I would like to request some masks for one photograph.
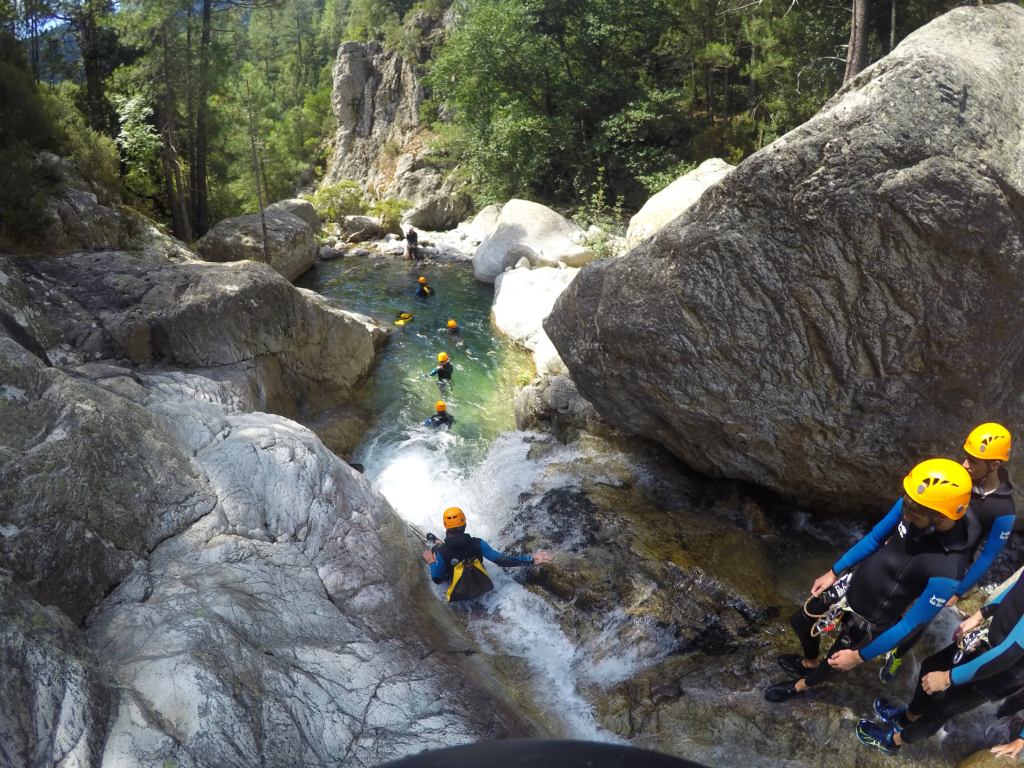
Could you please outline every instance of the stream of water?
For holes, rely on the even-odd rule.
[[[560,446],[541,459],[527,460],[532,435],[514,431],[513,400],[517,376],[533,372],[528,355],[496,334],[489,319],[494,288],[475,282],[469,263],[424,266],[373,258],[352,258],[318,264],[299,284],[338,301],[340,306],[391,324],[401,312],[413,314],[412,321],[396,328],[365,387],[360,405],[375,413],[375,423],[354,453],[353,460],[364,464],[365,473],[402,517],[422,531],[443,535],[442,514],[445,508],[458,505],[467,513],[469,532],[484,539],[501,552],[507,543],[501,533],[510,523],[524,494],[536,493],[538,483],[573,485],[573,477],[552,478],[548,468],[569,458],[574,448]],[[485,650],[524,659],[536,677],[533,685],[550,726],[573,738],[612,740],[616,738],[595,725],[592,710],[579,691],[587,684],[606,686],[629,676],[642,661],[634,648],[617,648],[611,640],[602,643],[600,664],[591,663],[592,649],[577,648],[561,630],[555,609],[498,567],[487,568],[497,588],[469,608],[461,607],[471,633]],[[435,367],[439,351],[449,354],[455,369],[451,391],[442,395],[431,377],[415,378]],[[457,422],[450,431],[438,431],[423,425],[441,396]],[[415,299],[417,280],[422,274],[437,293],[429,299]],[[445,331],[448,318],[455,319],[461,330],[456,340]],[[444,600],[441,587],[435,589],[439,600]]]

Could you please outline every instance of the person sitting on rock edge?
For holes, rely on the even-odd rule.
[[[497,552],[481,539],[473,537],[465,532],[467,518],[459,507],[453,507],[445,510],[443,517],[446,534],[444,543],[438,543],[431,533],[426,538],[435,543],[432,548],[423,550],[423,557],[429,563],[432,581],[436,584],[451,582],[446,594],[448,602],[469,600],[479,597],[493,589],[493,584],[480,562],[484,557],[502,567],[521,567],[526,565],[548,563],[552,559],[549,553],[540,550],[532,556],[508,556]]]
[[[931,459],[916,466],[903,480],[906,493],[875,528],[838,560],[831,570],[814,581],[811,600],[789,619],[803,648],[803,656],[789,653],[778,658],[780,666],[800,677],[773,685],[765,689],[766,700],[783,702],[830,678],[836,671],[848,671],[864,661],[889,651],[919,624],[928,622],[943,608],[968,570],[969,554],[978,534],[978,525],[972,516],[965,517],[971,490],[970,476],[961,465],[946,459]],[[815,626],[835,605],[841,607],[839,635],[822,663],[819,659],[820,641]],[[838,574],[856,567],[842,596],[833,588]]]
[[[1011,446],[1011,435],[1005,427],[994,423],[985,423],[974,429],[967,438],[963,447],[966,455],[963,465],[971,477],[972,489],[969,510],[980,524],[980,534],[972,552],[972,558],[977,557],[947,605],[953,605],[978,582],[1005,546],[1015,521],[1015,507],[1012,496],[1013,485],[1003,462],[1008,460]],[[905,657],[927,629],[927,625],[922,625],[887,654],[878,676],[883,683],[887,683],[895,677]]]
[[[434,289],[427,285],[425,277],[421,276],[418,280],[419,284],[415,296],[418,298],[427,298],[435,294]]]
[[[970,711],[988,701],[995,701],[1019,693],[1024,686],[1024,579],[1018,578],[978,611],[963,621],[954,631],[952,644],[928,658],[922,663],[914,695],[908,707],[899,707],[882,698],[875,698],[873,709],[886,725],[881,727],[866,719],[858,722],[857,735],[860,741],[887,754],[895,754],[902,745],[919,742],[937,733],[949,718]],[[971,633],[977,630],[979,634],[972,638]]]
[[[448,413],[446,403],[440,399],[435,405],[436,413],[424,421],[424,425],[437,428],[446,427],[450,429],[455,422],[455,418]]]
[[[448,354],[443,352],[438,354],[437,359],[439,364],[431,371],[425,375],[437,376],[437,387],[443,392],[447,391],[451,385],[451,379],[453,371],[453,366],[449,359]]]

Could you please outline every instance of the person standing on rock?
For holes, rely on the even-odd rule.
[[[937,733],[945,722],[956,715],[965,713],[988,701],[995,701],[1017,693],[1024,687],[1024,579],[1019,578],[978,611],[960,624],[954,632],[952,644],[922,662],[914,697],[907,708],[898,707],[881,698],[875,699],[873,709],[886,725],[881,727],[866,719],[858,722],[857,735],[861,742],[888,754],[896,753],[902,745],[916,743]]]
[[[438,400],[435,405],[436,413],[424,421],[424,425],[436,428],[446,427],[450,429],[455,422],[455,418],[448,413],[446,403],[442,400]]]
[[[1008,472],[1002,463],[1008,460],[1011,446],[1011,435],[1005,427],[994,423],[987,423],[979,426],[970,433],[964,445],[966,460],[962,463],[973,481],[969,513],[974,515],[980,526],[980,534],[971,557],[977,557],[947,605],[953,605],[978,582],[1005,546],[1015,522],[1015,506],[1012,498],[1013,486]],[[928,625],[922,625],[888,654],[879,672],[879,679],[885,684],[895,677],[905,657],[924,633]]]
[[[461,508],[453,507],[445,510],[443,517],[446,534],[444,543],[438,543],[433,534],[427,534],[427,542],[433,542],[431,549],[424,549],[423,556],[430,566],[431,579],[436,585],[451,581],[445,597],[451,602],[470,600],[479,597],[493,589],[493,583],[483,567],[481,560],[485,558],[502,567],[521,567],[526,565],[548,563],[552,559],[549,553],[540,550],[532,556],[508,556],[495,551],[484,540],[466,534],[466,518]]]
[[[449,359],[447,353],[442,352],[437,355],[438,364],[433,370],[426,374],[422,374],[419,378],[426,376],[437,376],[437,386],[442,393],[450,389],[453,370],[453,366]]]
[[[420,260],[421,256],[418,246],[418,236],[415,230],[411,226],[405,234],[407,259],[416,260]]]
[[[780,666],[799,677],[767,687],[764,697],[773,702],[783,702],[830,678],[838,671],[847,671],[892,649],[918,625],[928,622],[944,607],[967,572],[971,549],[978,536],[978,525],[973,516],[965,518],[971,492],[971,477],[961,465],[946,459],[932,459],[919,464],[903,479],[905,494],[875,528],[838,560],[831,570],[814,581],[809,601],[789,619],[803,648],[803,655],[785,654],[778,659]],[[840,632],[823,662],[819,659],[820,633],[828,631],[838,625]]]
[[[422,276],[418,280],[419,284],[415,296],[418,298],[428,298],[435,293],[434,289],[427,285],[426,278]]]

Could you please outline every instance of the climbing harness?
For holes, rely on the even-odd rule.
[[[804,613],[810,618],[818,619],[811,629],[811,636],[815,637],[833,630],[840,622],[844,613],[850,611],[845,597],[852,574],[847,574],[821,593],[816,597],[824,601],[831,601],[828,610],[822,614],[813,614],[808,610],[808,606],[815,596],[808,598],[804,605]]]
[[[987,618],[982,624],[970,631],[963,634],[957,641],[958,650],[954,657],[954,664],[960,663],[964,656],[973,652],[979,649],[983,643],[987,643],[991,621]]]

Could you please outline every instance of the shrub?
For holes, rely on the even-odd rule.
[[[340,223],[345,216],[364,214],[368,210],[363,198],[362,189],[356,181],[343,181],[336,185],[320,189],[313,196],[305,198],[314,206],[321,221]]]
[[[378,217],[382,229],[386,231],[392,231],[400,228],[402,215],[413,207],[412,202],[405,200],[397,200],[393,198],[387,198],[387,199],[375,201],[372,206],[372,211],[374,215]]]

